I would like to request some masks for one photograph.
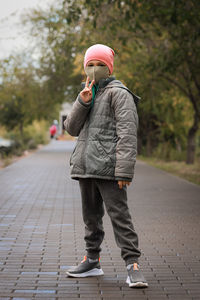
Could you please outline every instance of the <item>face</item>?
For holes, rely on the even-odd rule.
[[[88,62],[87,65],[88,66],[106,66],[105,63],[102,62],[97,60],[92,60]]]
[[[89,77],[91,81],[94,80],[95,80],[95,83],[98,83],[99,81],[99,80],[108,78],[110,74],[110,72],[106,64],[100,61],[96,60],[92,60],[88,62],[85,69],[86,75]]]

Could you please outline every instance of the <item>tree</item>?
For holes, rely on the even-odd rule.
[[[0,89],[0,123],[5,126],[9,130],[13,129],[18,128],[22,136],[23,134],[23,130],[25,125],[32,123],[38,116],[39,107],[38,94],[40,86],[35,77],[35,71],[33,67],[29,62],[26,66],[24,57],[17,56],[19,57],[11,57],[8,59],[1,62],[0,71],[1,82]]]
[[[187,157],[186,162],[189,164],[194,162],[195,154],[195,137],[199,128],[200,120],[200,40],[199,36],[200,28],[200,5],[199,1],[194,0],[188,1],[166,1],[162,3],[155,0],[150,2],[145,1],[143,6],[140,10],[143,14],[139,13],[139,16],[143,22],[148,23],[152,22],[151,30],[155,37],[155,43],[151,50],[150,56],[151,60],[152,70],[157,72],[158,77],[167,81],[179,89],[179,90],[192,104],[194,112],[193,123],[188,132],[188,136]]]
[[[43,88],[48,95],[48,98],[52,106],[57,103],[61,103],[67,100],[73,99],[80,85],[81,75],[74,73],[74,62],[76,54],[78,28],[70,25],[68,23],[64,12],[60,6],[60,2],[56,2],[56,7],[52,6],[45,11],[41,10],[32,10],[28,15],[24,17],[23,22],[31,26],[31,36],[35,37],[37,47],[41,54],[38,59],[39,68],[38,71],[38,75],[41,79]]]

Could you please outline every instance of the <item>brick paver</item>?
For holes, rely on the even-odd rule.
[[[150,285],[148,289],[131,289],[125,284],[126,274],[125,266],[120,256],[120,249],[116,246],[110,221],[106,213],[104,220],[104,224],[106,235],[102,245],[101,264],[105,275],[99,278],[72,279],[66,277],[65,271],[68,266],[79,263],[85,253],[83,240],[84,232],[84,226],[82,221],[80,197],[78,183],[69,178],[69,157],[73,147],[73,142],[55,141],[34,154],[11,165],[0,172],[0,299],[75,299],[79,298],[100,300],[113,299],[159,300],[168,299],[173,300],[200,299],[200,187],[147,165],[143,162],[137,161],[135,180],[133,184],[128,188],[129,204],[135,226],[140,238],[140,246],[143,252],[140,262],[144,273]]]

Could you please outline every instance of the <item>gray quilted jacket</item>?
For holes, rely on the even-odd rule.
[[[77,143],[70,159],[71,175],[72,179],[85,178],[100,178],[114,180],[126,180],[131,181],[133,177],[137,151],[137,137],[138,117],[136,107],[139,98],[135,95],[119,81],[111,78],[100,81],[98,90],[95,97],[93,106],[91,108],[91,103],[84,103],[79,95],[74,103],[71,111],[64,123],[67,132],[73,136],[78,136]]]

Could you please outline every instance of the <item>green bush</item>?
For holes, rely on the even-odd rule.
[[[11,131],[6,133],[4,137],[8,139],[14,140],[14,144],[10,151],[10,154],[19,156],[22,155],[25,150],[30,150],[37,149],[38,144],[44,144],[48,143],[49,139],[48,130],[49,125],[47,121],[35,121],[30,125],[24,128],[23,135],[22,135],[17,131]]]
[[[35,139],[30,139],[27,144],[27,149],[28,149],[32,150],[37,149],[37,144]]]
[[[178,150],[173,148],[169,142],[165,142],[163,143],[158,145],[156,149],[153,152],[152,157],[166,161],[185,161],[186,155],[186,150],[184,149]]]

